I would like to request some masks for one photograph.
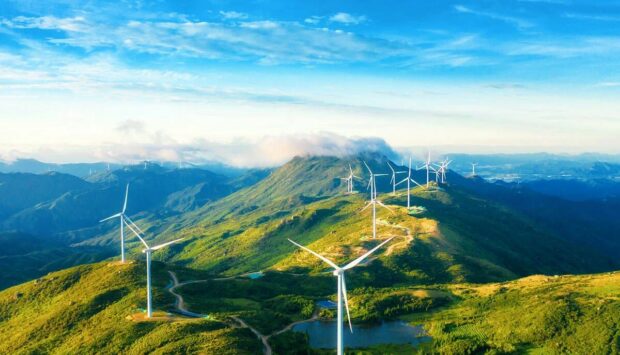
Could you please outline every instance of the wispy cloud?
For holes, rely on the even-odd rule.
[[[362,15],[354,15],[347,13],[343,12],[339,12],[329,17],[329,21],[334,22],[341,23],[347,25],[356,25],[364,22],[367,21],[367,17]]]
[[[469,7],[462,5],[455,5],[454,8],[457,12],[475,15],[492,19],[508,23],[515,26],[519,28],[529,28],[535,25],[529,21],[519,18],[490,12],[475,10]]]
[[[585,56],[596,56],[614,54],[620,54],[620,37],[611,37],[592,36],[588,37],[581,37],[562,40],[544,41],[545,40],[527,42],[523,42],[512,44],[506,47],[507,55],[528,55],[546,57],[565,58],[569,58]]]
[[[620,16],[600,15],[587,14],[573,13],[564,13],[563,17],[572,19],[585,20],[596,21],[600,21],[613,22],[620,21]]]
[[[234,11],[220,11],[220,14],[224,19],[229,20],[240,20],[247,19],[249,16],[245,13],[238,12]]]
[[[31,17],[19,16],[9,20],[3,19],[0,23],[10,28],[21,29],[32,29],[53,30],[57,30],[71,32],[84,32],[89,28],[86,24],[86,19],[82,16],[66,18],[60,18],[53,16]]]

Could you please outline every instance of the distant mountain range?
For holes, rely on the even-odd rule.
[[[115,222],[99,223],[99,219],[120,211],[126,183],[130,185],[128,213],[147,233],[149,238],[162,241],[183,236],[187,241],[160,254],[158,258],[216,273],[231,274],[273,267],[289,267],[292,247],[285,239],[294,238],[320,246],[328,245],[334,236],[348,236],[351,246],[359,245],[359,235],[368,235],[369,212],[359,213],[366,197],[367,173],[362,162],[367,162],[375,172],[389,173],[386,157],[371,153],[347,157],[297,157],[278,169],[248,170],[241,175],[227,176],[202,169],[165,167],[154,164],[138,165],[94,173],[84,178],[56,172],[0,174],[0,240],[7,245],[19,240],[19,253],[0,252],[0,261],[23,262],[26,271],[6,282],[5,286],[40,275],[59,267],[116,256],[118,247],[118,227]],[[536,180],[521,183],[493,182],[448,171],[448,181],[440,191],[429,193],[420,187],[414,190],[413,203],[428,209],[419,219],[393,219],[384,209],[379,212],[382,223],[401,224],[425,237],[405,255],[396,256],[391,267],[404,278],[414,270],[419,276],[418,282],[499,281],[535,273],[591,272],[612,269],[618,265],[613,256],[620,251],[620,223],[616,219],[618,183],[612,179]],[[406,204],[401,184],[398,198],[391,196],[390,176],[376,178],[381,200],[397,209]],[[345,196],[342,179],[347,173],[348,163],[363,180],[355,180],[356,195]],[[413,171],[413,179],[425,183],[426,172]],[[129,240],[129,248],[140,247],[134,240]],[[400,171],[407,168],[392,162]],[[54,261],[63,257],[62,264]]]

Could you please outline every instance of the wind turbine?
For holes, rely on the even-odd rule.
[[[151,254],[152,252],[163,248],[174,243],[177,243],[185,238],[181,238],[152,247],[150,247],[140,235],[140,234],[136,229],[140,230],[134,223],[130,221],[130,223],[126,223],[127,227],[135,234],[146,248],[142,251],[146,254],[147,286],[147,317],[150,318],[152,317],[152,302],[151,279]]]
[[[437,166],[438,170],[435,171],[436,175],[436,180],[438,183],[438,177],[441,176],[441,183],[445,183],[446,179],[446,172],[447,168],[452,161],[447,158],[439,164],[434,164]]]
[[[410,206],[410,183],[412,182],[421,187],[423,186],[421,185],[411,177],[412,171],[411,166],[412,160],[411,155],[409,158],[408,175],[404,180],[400,181],[397,185],[402,183],[407,182],[407,207],[409,210]]]
[[[396,171],[388,161],[387,164],[391,170],[392,172],[391,179],[390,183],[392,183],[393,189],[392,196],[396,195],[396,184],[397,186],[396,179],[396,175],[406,173],[405,171]]]
[[[347,193],[353,193],[353,188],[354,188],[353,184],[353,180],[354,178],[361,179],[353,173],[351,165],[349,163],[349,169],[350,173],[347,178],[342,178],[340,179],[347,182]]]
[[[472,167],[472,175],[471,175],[472,177],[476,176],[475,167],[479,164],[477,163],[470,163]]]
[[[368,165],[364,161],[364,163],[370,174],[369,186],[371,193],[370,192],[371,197],[370,201],[366,205],[360,212],[364,211],[367,208],[372,205],[372,211],[373,233],[373,239],[377,238],[376,237],[376,205],[378,204],[393,213],[393,211],[376,198],[376,176],[385,176],[388,174],[374,174]]]
[[[395,237],[391,237],[366,253],[343,267],[340,267],[330,260],[323,256],[289,239],[289,241],[298,247],[312,254],[325,262],[334,269],[333,275],[337,277],[337,287],[338,291],[337,296],[337,355],[343,355],[343,328],[342,311],[343,297],[346,309],[349,326],[351,333],[353,332],[350,316],[346,287],[345,277],[344,272],[356,266],[373,253]]]
[[[123,205],[121,212],[118,213],[99,221],[102,222],[118,217],[120,220],[120,228],[121,250],[121,260],[123,264],[125,261],[124,234],[124,224],[125,226],[124,220],[128,218],[125,214],[126,208],[127,208],[129,184],[126,184],[126,190],[125,197]]]
[[[430,171],[432,170],[436,173],[438,172],[432,167],[430,155],[430,151],[429,150],[427,157],[427,158],[424,164],[416,168],[416,170],[419,170],[426,169],[426,188],[428,189],[430,185]],[[436,178],[437,180],[437,175]]]

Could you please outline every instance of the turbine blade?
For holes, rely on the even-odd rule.
[[[396,184],[397,186],[402,183],[406,182],[408,179],[409,178],[405,178],[405,179],[401,181]]]
[[[413,179],[409,179],[418,186],[420,187],[424,187],[423,186]]]
[[[387,176],[390,174],[374,174],[374,176]]]
[[[388,160],[387,164],[392,172],[394,172],[395,171],[391,164],[390,164]]]
[[[133,226],[135,228],[142,234],[145,234],[144,231],[141,230],[134,221],[127,216],[125,215],[123,215],[125,220],[129,221]]]
[[[339,267],[334,263],[330,260],[319,254],[315,252],[310,249],[299,244],[290,239],[288,239],[289,241],[300,248],[309,252],[325,262],[331,266],[336,269],[339,269]]]
[[[123,207],[121,214],[122,213],[124,214],[126,210],[128,199],[128,194],[129,184],[127,184],[126,187],[126,191]]]
[[[370,174],[372,177],[373,172],[372,174],[372,171],[365,161],[363,162]]]
[[[98,222],[102,222],[115,218],[120,217],[122,213],[118,213],[103,219]]]
[[[125,223],[125,224],[134,234],[145,246],[148,249],[150,249],[148,245],[145,241],[140,235],[132,226],[132,225],[126,222]]]
[[[370,255],[380,248],[381,247],[393,239],[395,237],[391,237],[366,253],[353,261],[342,268],[343,270],[347,270],[352,268],[356,266]]]
[[[173,244],[179,242],[185,238],[181,238],[179,239],[178,239],[168,242],[152,247],[151,250],[157,250],[167,246],[171,244]]]
[[[383,204],[381,201],[377,200],[375,201],[381,206],[393,213],[395,212],[390,208]]]
[[[372,201],[371,201],[367,203],[365,207],[363,207],[360,211],[360,213],[367,209],[371,204],[372,206]]]
[[[350,332],[353,333],[351,320],[350,315],[346,286],[345,277],[344,273],[341,274],[342,290],[343,296],[346,310],[347,314],[347,317],[350,329]]]

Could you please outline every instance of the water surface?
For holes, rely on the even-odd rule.
[[[349,332],[348,324],[345,324],[344,331],[344,347],[361,348],[379,344],[407,344],[416,345],[430,340],[421,326],[412,326],[402,321],[391,321],[376,324],[364,325],[353,325],[353,334]],[[336,322],[330,321],[316,321],[302,323],[294,326],[292,330],[309,334],[310,347],[314,348],[327,349],[335,348],[336,340]]]

